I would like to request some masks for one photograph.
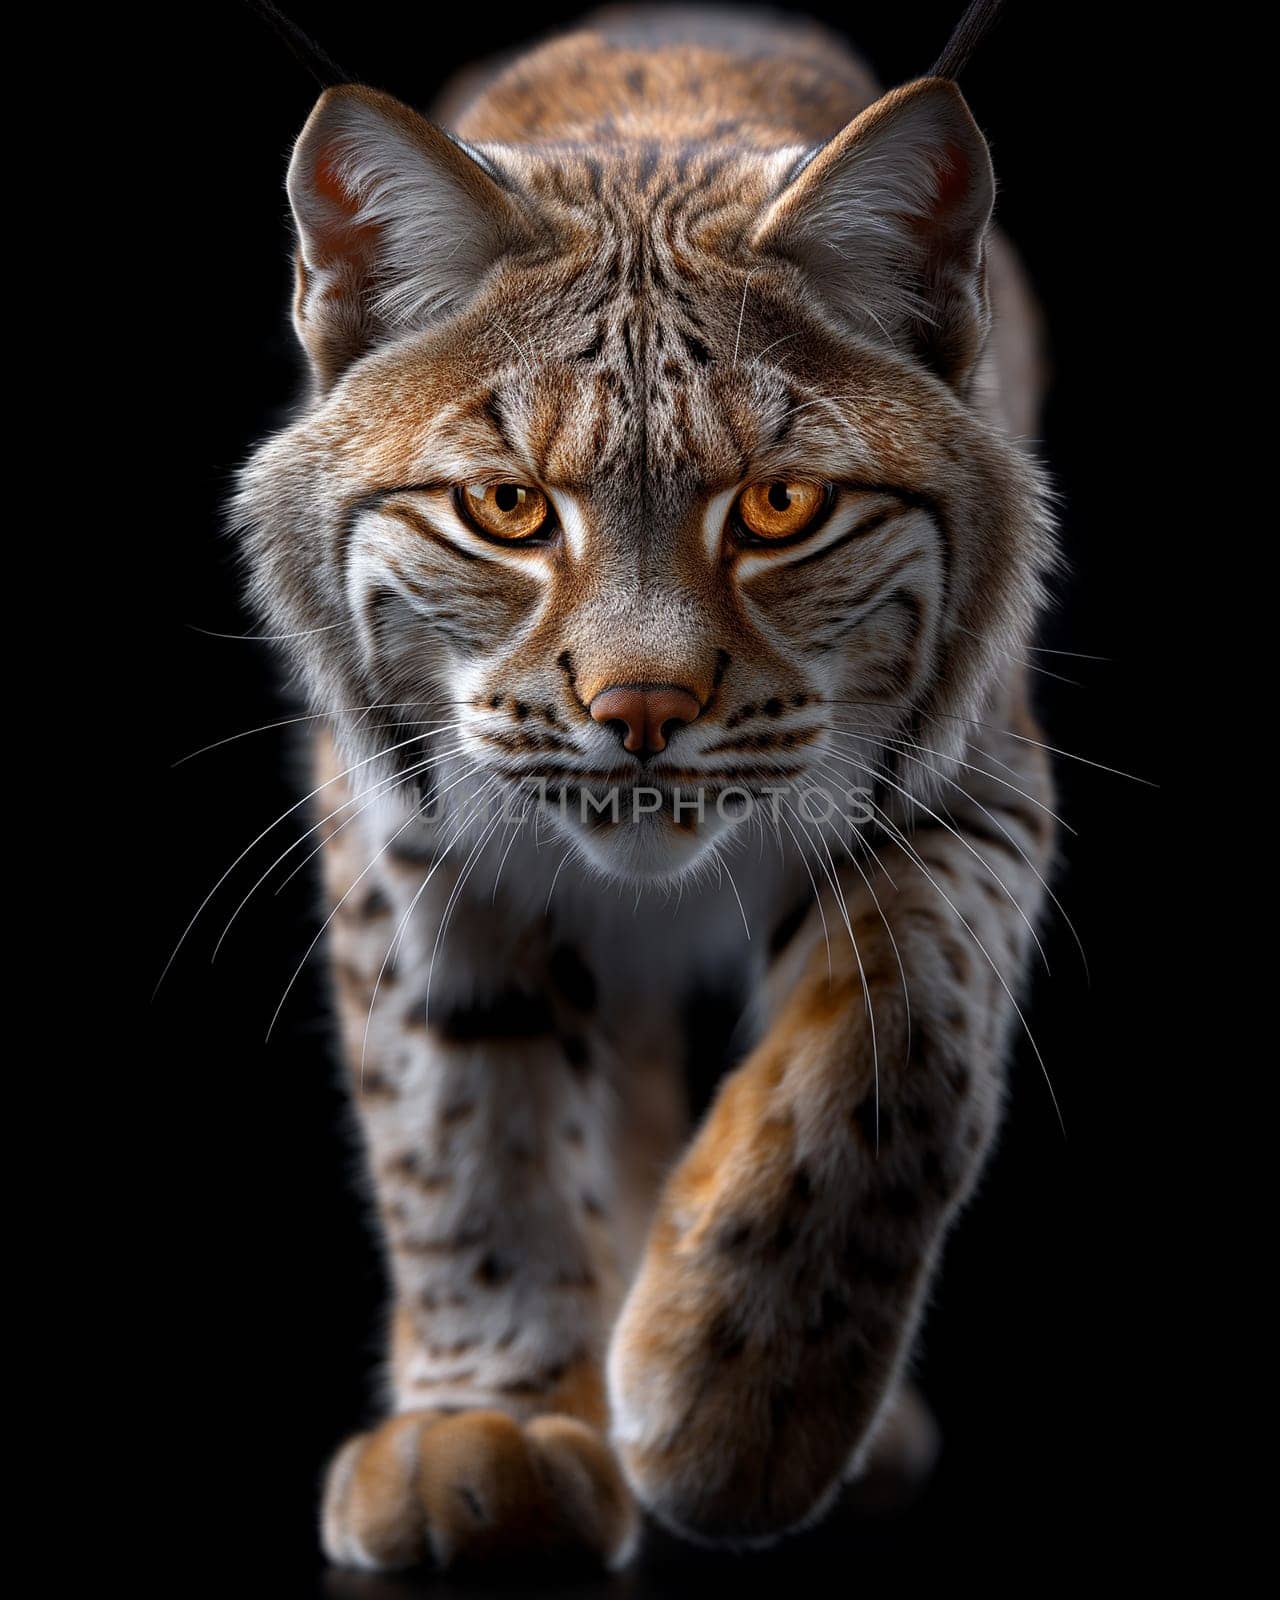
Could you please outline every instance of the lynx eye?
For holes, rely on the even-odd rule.
[[[750,484],[738,497],[735,509],[740,530],[752,539],[771,542],[793,538],[809,531],[817,522],[829,503],[831,495],[830,485],[816,483],[773,480]]]
[[[549,505],[545,494],[535,487],[508,482],[492,484],[469,484],[456,491],[455,500],[460,513],[476,530],[490,537],[513,542],[525,541],[545,530],[551,519]]]

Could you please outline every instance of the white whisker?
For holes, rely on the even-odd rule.
[[[424,1024],[429,1022],[431,992],[437,955],[447,932],[453,913],[473,868],[492,834],[502,820],[502,811],[485,826],[478,841],[473,845],[447,901],[436,935],[429,964],[425,998]],[[470,809],[465,820],[467,827],[471,823],[481,799],[500,780],[491,776],[471,798]]]
[[[775,828],[780,820],[791,836],[810,882],[821,921],[826,948],[829,985],[833,980],[833,972],[829,933],[818,887],[808,863],[807,854],[801,845],[794,831],[784,818],[780,818],[775,807],[774,814]]]
[[[243,909],[280,864],[309,838],[345,810],[359,802],[358,808],[316,846],[283,881],[276,889],[277,894],[314,858],[329,840],[356,820],[378,801],[432,764],[427,760],[412,767],[407,771],[382,780],[370,789],[353,795],[314,824],[288,846],[259,877],[235,908],[213,948],[210,958],[211,963],[216,960],[220,950],[232,927]],[[451,752],[447,752],[435,759],[444,761]]]
[[[853,930],[846,902],[836,874],[834,861],[819,831],[818,837],[824,847],[829,868],[824,868],[841,913],[853,950],[859,974],[868,1021],[873,1060],[875,1151],[879,1154],[880,1101],[878,1045],[874,1013],[869,982]],[[788,802],[784,802],[808,838],[808,830],[799,814]]]
[[[915,861],[917,866],[957,917],[979,949],[1005,993],[1023,1029],[1042,1072],[1059,1126],[1065,1139],[1066,1130],[1058,1100],[1045,1061],[1024,1014],[1006,980],[974,929],[934,878],[907,838],[882,809],[873,803],[873,809],[879,812],[885,824],[900,845]]]
[[[199,756],[240,740],[264,732],[317,720],[332,720],[333,712],[320,712],[292,716],[263,724],[209,743],[173,762],[170,768],[175,769]],[[451,719],[408,719],[382,725],[388,727],[430,726],[447,725]],[[362,707],[339,708],[351,712],[393,709],[396,702]]]
[[[750,281],[757,269],[753,267],[746,272],[737,326],[732,365],[737,366],[745,309]]]
[[[569,857],[573,852],[572,844],[559,861],[552,879],[544,908],[544,917],[549,914],[552,897],[561,872]]]
[[[189,630],[207,637],[240,642],[261,642],[282,641],[311,635],[347,626],[347,622],[341,621],[330,624],[286,633],[268,634],[234,634],[211,630],[195,624],[185,624]]]
[[[382,798],[410,779],[420,777],[433,768],[455,758],[466,751],[466,742],[460,739],[457,744],[408,769],[379,793],[374,799]],[[323,848],[328,840],[324,840],[317,846],[283,878],[274,891],[277,897],[292,880]],[[329,838],[335,837],[362,814],[365,807],[353,816],[345,819],[333,831]]]
[[[958,782],[904,748],[902,753],[906,758],[922,766],[953,788],[970,803],[977,807],[1008,841],[1034,875],[1069,930],[1075,943],[1083,965],[1086,981],[1090,981],[1089,964],[1081,937],[1059,898],[1035,863],[1010,830],[968,790]],[[988,775],[998,782],[994,775]]]
[[[456,831],[444,845],[438,849],[421,883],[412,897],[392,936],[375,981],[368,1009],[362,1040],[360,1067],[360,1081],[363,1086],[369,1037],[374,1009],[387,968],[393,957],[412,914],[440,866],[447,857],[452,846],[470,824],[470,816],[465,816]],[[425,1000],[429,1005],[429,994]]]
[[[248,854],[275,828],[326,788],[348,776],[352,772],[397,750],[420,740],[433,737],[433,733],[419,734],[362,759],[314,788],[292,804],[250,842],[221,875],[201,902],[180,936],[158,979],[153,993],[153,997],[163,983],[173,963],[199,918],[218,891]]]
[[[382,845],[335,904],[312,939],[280,998],[267,1029],[263,1043],[269,1042],[278,1019],[292,989],[323,935],[345,902],[401,834],[418,819],[416,814],[411,814]]]
[[[922,811],[957,840],[997,884],[1023,921],[1035,944],[1047,973],[1049,965],[1045,951],[1033,924],[1015,895],[993,867],[959,831],[921,800],[893,781],[883,772],[878,773],[866,764],[833,751],[829,753],[834,760],[845,762],[873,778],[877,778]]]

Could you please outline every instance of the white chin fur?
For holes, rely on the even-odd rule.
[[[727,825],[715,820],[707,820],[687,828],[678,827],[668,816],[657,815],[634,821],[582,824],[576,819],[555,817],[556,829],[574,842],[585,860],[595,870],[612,880],[628,884],[673,883],[698,869]]]

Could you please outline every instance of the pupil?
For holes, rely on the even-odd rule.
[[[787,510],[791,502],[791,497],[786,484],[775,481],[770,487],[768,493],[768,500],[773,509],[780,512]]]
[[[502,484],[495,489],[495,502],[499,510],[505,512],[513,511],[519,503],[520,493],[518,486],[511,484]]]

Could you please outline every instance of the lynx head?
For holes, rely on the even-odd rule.
[[[522,792],[602,870],[621,878],[674,877],[740,832],[732,805],[672,815],[671,792],[748,795],[805,785],[835,793],[873,786],[884,811],[947,773],[1005,658],[1029,629],[1048,537],[1035,471],[982,415],[974,397],[988,320],[983,260],[994,186],[986,146],[955,86],[929,78],[889,93],[817,150],[759,142],[463,143],[383,94],[352,86],[326,92],[299,138],[288,177],[299,242],[294,319],[314,380],[305,413],[256,452],[238,499],[258,605],[354,763],[377,755],[373,769],[430,775],[438,793]],[[639,820],[576,799],[640,785],[664,799]],[[901,759],[913,738],[931,752],[924,761]]]

